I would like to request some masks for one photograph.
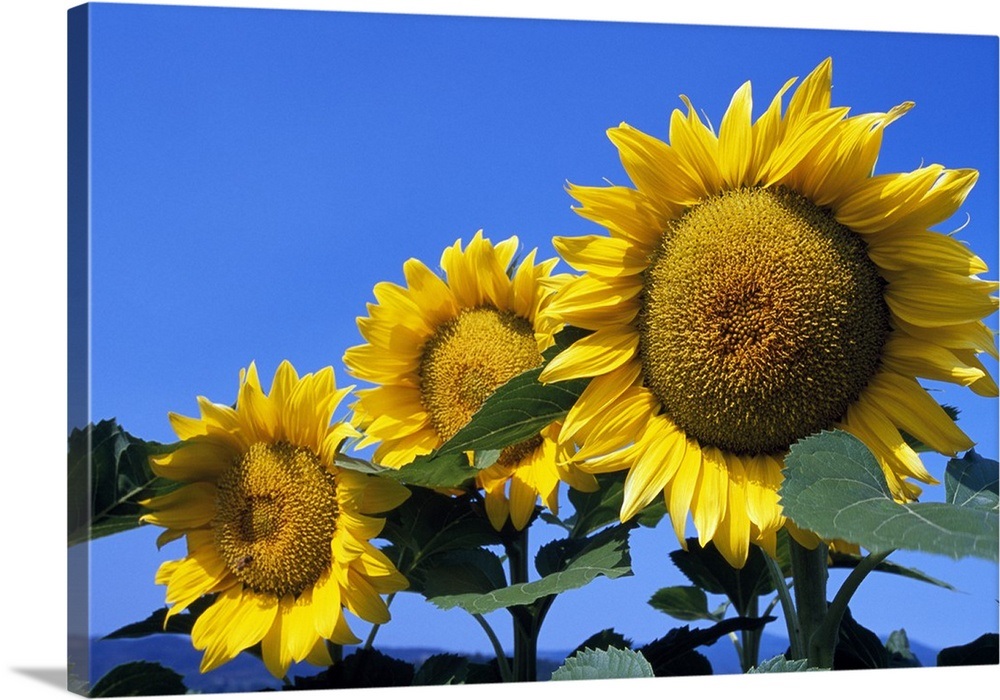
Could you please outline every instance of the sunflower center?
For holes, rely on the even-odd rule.
[[[317,581],[331,562],[331,542],[337,519],[336,482],[311,450],[282,443],[273,444],[257,443],[222,475],[217,484],[217,516],[213,524],[216,546],[228,568],[244,585],[257,592],[283,596],[287,594],[298,595]]]
[[[698,204],[666,231],[645,273],[640,316],[640,353],[645,381],[671,419],[699,442],[738,454],[781,453],[798,439],[826,428],[841,419],[879,367],[881,351],[889,328],[889,312],[882,295],[883,283],[860,237],[807,199],[788,190],[755,188],[726,192]]]
[[[442,440],[447,440],[466,424],[494,390],[519,373],[539,365],[543,359],[538,349],[531,322],[509,311],[500,311],[490,305],[461,311],[455,318],[439,326],[423,348],[420,364],[420,387],[423,404],[430,415],[432,425]]]

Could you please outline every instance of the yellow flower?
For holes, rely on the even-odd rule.
[[[198,617],[191,634],[194,647],[205,651],[200,671],[210,671],[260,642],[264,664],[275,677],[284,677],[290,664],[303,660],[326,667],[331,661],[324,639],[339,644],[357,643],[341,608],[371,623],[387,623],[390,613],[380,595],[407,588],[408,582],[369,540],[381,532],[385,520],[370,515],[395,509],[410,493],[391,481],[336,468],[334,460],[342,440],[359,435],[349,423],[330,424],[334,410],[351,388],[336,390],[332,367],[300,378],[287,360],[278,367],[269,396],[263,393],[254,364],[241,373],[236,409],[199,397],[200,419],[170,414],[171,425],[183,443],[177,451],[151,459],[156,475],[186,483],[175,491],[142,503],[151,511],[141,520],[167,528],[157,544],[187,536],[187,557],[160,565],[155,582],[167,586],[168,619],[206,594],[216,594],[215,602]]]
[[[550,274],[558,261],[554,259],[535,264],[535,249],[509,274],[519,242],[515,236],[494,245],[479,231],[463,252],[461,240],[445,250],[439,263],[447,278],[440,278],[419,260],[409,259],[404,265],[405,287],[382,281],[373,288],[378,304],[368,304],[368,317],[358,318],[358,326],[367,343],[348,349],[343,360],[351,375],[379,386],[358,391],[354,422],[367,433],[357,449],[380,442],[374,453],[375,462],[396,469],[442,445],[468,422],[494,390],[513,377],[542,363],[542,351],[551,345],[560,325],[544,313],[553,292],[566,278]],[[478,473],[479,486],[484,489],[487,515],[498,531],[509,517],[517,530],[527,525],[539,495],[547,508],[558,511],[557,487],[562,480],[581,490],[596,490],[594,477],[558,464],[555,437],[559,427],[548,427],[537,436],[502,450],[496,463]]]
[[[624,124],[608,132],[635,187],[569,187],[583,216],[607,228],[610,234],[554,239],[555,247],[582,275],[562,287],[548,309],[564,323],[595,331],[556,356],[541,375],[544,382],[593,377],[564,422],[560,440],[583,445],[574,459],[592,473],[628,469],[621,518],[627,521],[662,492],[680,541],[690,512],[702,545],[712,540],[733,566],[744,564],[751,541],[771,549],[784,520],[777,496],[785,454],[795,441],[824,429],[839,428],[858,436],[874,452],[897,499],[913,499],[920,490],[906,479],[934,482],[900,431],[947,455],[970,448],[973,443],[915,380],[920,377],[957,383],[985,396],[997,396],[997,387],[975,354],[996,353],[993,336],[981,320],[997,309],[996,284],[976,278],[987,266],[955,238],[927,230],[956,212],[979,175],[975,170],[950,170],[934,163],[909,173],[872,175],[885,127],[913,107],[907,102],[887,112],[847,117],[848,108],[830,106],[832,63],[826,59],[800,84],[782,115],[782,97],[795,81],[789,80],[758,119],[752,122],[750,83],[736,91],[715,135],[684,97],[687,113],[675,110],[669,123],[669,145]]]

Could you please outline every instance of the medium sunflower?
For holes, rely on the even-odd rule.
[[[410,258],[404,265],[406,288],[384,281],[373,288],[378,304],[368,304],[368,317],[358,318],[359,331],[368,343],[348,349],[343,360],[351,375],[379,386],[356,391],[355,421],[367,435],[357,446],[358,450],[378,442],[373,459],[384,466],[399,468],[442,445],[466,424],[495,389],[519,373],[542,364],[542,351],[549,347],[561,326],[544,312],[553,292],[567,277],[550,275],[558,259],[535,263],[535,249],[509,274],[519,242],[516,236],[494,245],[479,231],[463,251],[461,239],[443,252],[440,263],[446,279],[440,278],[421,261]],[[509,517],[515,529],[524,529],[539,497],[551,512],[558,512],[557,490],[561,480],[583,491],[597,490],[595,478],[566,465],[566,455],[557,455],[558,424],[534,437],[502,450],[496,463],[478,472],[478,485],[484,489],[486,511],[492,525],[499,531]]]
[[[159,537],[158,545],[187,536],[187,557],[160,565],[155,582],[167,586],[168,619],[206,594],[216,594],[215,602],[196,619],[191,635],[195,648],[205,651],[200,672],[207,672],[234,658],[241,651],[260,643],[264,664],[275,677],[284,677],[291,663],[305,660],[324,667],[332,663],[324,640],[339,644],[358,643],[343,613],[343,608],[372,623],[387,623],[390,614],[380,595],[407,588],[408,582],[369,540],[379,534],[385,521],[369,515],[392,510],[410,495],[400,484],[335,467],[334,460],[342,440],[359,435],[349,423],[330,424],[334,410],[352,387],[336,390],[332,367],[300,378],[287,360],[278,367],[269,396],[263,393],[254,364],[241,373],[236,409],[199,397],[200,419],[170,414],[171,425],[183,442],[177,451],[151,459],[156,475],[186,483],[175,491],[142,503],[152,511],[140,519],[167,528]]]
[[[934,482],[900,431],[949,456],[974,444],[915,379],[921,377],[961,384],[984,396],[997,396],[997,386],[975,355],[998,352],[982,319],[997,309],[996,284],[976,278],[988,267],[956,239],[927,229],[954,214],[978,178],[977,171],[930,165],[908,173],[872,175],[884,128],[914,106],[907,102],[887,112],[848,117],[848,108],[830,106],[832,63],[828,58],[800,84],[782,115],[782,97],[796,80],[788,81],[756,122],[751,121],[751,84],[736,91],[715,135],[683,96],[687,114],[675,109],[670,119],[669,145],[624,124],[608,132],[635,187],[569,187],[582,216],[607,228],[610,235],[555,238],[554,245],[567,262],[585,273],[561,288],[548,310],[562,322],[595,331],[556,356],[540,376],[546,383],[582,377],[594,378],[565,419],[560,440],[582,444],[575,461],[593,474],[628,469],[621,518],[626,521],[662,493],[681,543],[689,512],[703,545],[711,540],[733,566],[743,566],[751,541],[773,551],[776,533],[785,523],[777,496],[785,454],[795,441],[824,429],[841,428],[860,438],[875,453],[896,499],[911,500],[920,490],[907,479]]]

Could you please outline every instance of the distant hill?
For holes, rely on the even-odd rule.
[[[260,660],[245,652],[219,669],[202,675],[198,670],[202,653],[194,649],[186,636],[164,634],[136,639],[103,640],[96,638],[91,640],[91,682],[95,681],[117,665],[137,660],[156,661],[184,676],[185,682],[190,690],[205,693],[244,692],[280,688],[282,684],[269,674]],[[723,638],[711,646],[698,648],[711,662],[716,674],[732,674],[740,672],[737,654],[728,639]],[[440,649],[377,647],[385,655],[412,663],[417,667],[434,654],[443,653]],[[561,665],[570,651],[553,651],[539,652],[538,675],[540,680],[548,679],[554,669]],[[760,659],[763,660],[786,652],[788,642],[783,638],[765,633],[761,639]],[[924,666],[934,666],[938,650],[911,640],[911,649]],[[290,670],[289,677],[315,675],[319,669],[307,664],[298,664]],[[489,660],[484,655],[469,655],[473,661],[482,662]]]

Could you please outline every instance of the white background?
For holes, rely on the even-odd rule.
[[[66,188],[66,10],[78,3],[55,0],[5,0],[0,7],[0,322],[0,495],[0,538],[0,684],[5,698],[38,698],[65,695],[65,504]],[[977,34],[998,35],[996,14],[981,0],[949,0],[943,3],[843,0],[814,9],[803,2],[715,0],[701,4],[633,1],[559,3],[551,0],[467,2],[395,1],[247,1],[163,0],[158,4],[272,7],[577,19]],[[919,669],[908,671],[839,673],[834,675],[793,674],[777,677],[721,677],[587,683],[585,693],[629,692],[665,696],[736,694],[747,696],[808,694],[813,697],[890,692],[913,698],[936,697],[956,691],[974,697],[1000,685],[1000,666],[969,669]],[[428,698],[437,693],[468,695],[471,689],[447,689],[339,691],[360,698]],[[553,687],[542,683],[517,688],[517,692],[540,698]],[[503,698],[511,687],[475,688],[476,697]],[[969,65],[967,70],[992,70],[996,67]],[[955,114],[954,128],[960,129],[963,115]],[[562,689],[577,693],[585,688],[576,685]],[[270,698],[264,694],[245,694],[237,697]]]

